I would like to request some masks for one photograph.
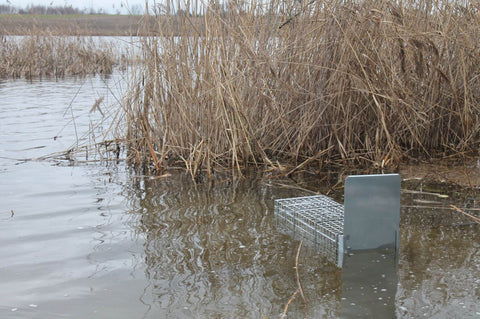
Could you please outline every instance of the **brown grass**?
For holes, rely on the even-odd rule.
[[[470,4],[465,8],[452,1],[341,1],[281,2],[271,1],[266,8],[254,1],[249,6],[234,0],[226,4],[226,12],[210,7],[204,13],[203,31],[192,32],[191,18],[186,16],[176,20],[175,28],[187,30],[193,35],[186,37],[172,37],[172,30],[159,19],[157,33],[164,36],[145,38],[143,49],[144,62],[137,71],[139,77],[127,96],[124,105],[127,128],[124,134],[129,147],[129,158],[137,164],[153,165],[159,171],[179,161],[195,175],[201,171],[210,172],[217,167],[241,169],[252,165],[279,168],[288,172],[333,162],[344,164],[392,166],[410,158],[430,159],[441,156],[478,151],[480,139],[480,20],[478,4]]]
[[[29,79],[41,77],[63,77],[67,75],[80,76],[91,74],[110,74],[117,62],[113,49],[105,44],[95,42],[92,38],[84,37],[65,37],[33,33],[20,38],[5,37],[1,38],[0,49],[0,77],[7,78],[27,78]]]

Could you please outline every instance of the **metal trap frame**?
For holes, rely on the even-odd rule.
[[[391,248],[398,250],[400,199],[400,184],[401,180],[399,174],[375,174],[373,175],[355,175],[347,177],[345,184],[345,204],[343,205],[324,195],[320,195],[280,199],[274,200],[274,213],[276,218],[277,226],[295,238],[303,240],[340,268],[343,264],[344,254],[348,251]]]
[[[343,236],[344,214],[344,205],[337,203],[332,199],[324,195],[317,195],[315,196],[309,196],[293,198],[279,199],[275,200],[274,205],[274,212],[276,217],[277,225],[293,237],[304,240],[322,253],[330,261],[341,267],[341,262],[337,257],[343,255]]]

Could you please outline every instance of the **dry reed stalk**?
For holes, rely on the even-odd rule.
[[[291,303],[295,298],[298,293],[300,293],[304,302],[306,308],[307,305],[302,286],[300,281],[299,270],[299,258],[303,242],[304,241],[301,241],[297,250],[297,252],[295,262],[296,276],[297,288],[288,301],[282,314],[281,318],[284,319],[287,315],[288,310]]]
[[[477,152],[480,139],[480,46],[480,7],[476,2],[463,7],[452,1],[372,1],[339,1],[245,2],[230,0],[221,7],[210,2],[200,10],[173,18],[174,8],[179,5],[183,8],[201,5],[196,2],[186,4],[167,2],[166,11],[157,12],[157,29],[148,31],[156,36],[145,37],[143,47],[144,60],[137,70],[138,79],[125,100],[126,139],[131,145],[131,157],[143,163],[151,163],[151,153],[168,159],[169,163],[182,162],[194,174],[220,167],[240,170],[251,165],[285,169],[286,174],[305,168],[309,165],[334,163],[385,166],[394,166],[408,158],[432,158],[468,152]]]
[[[104,96],[102,96],[97,99],[96,99],[89,112],[90,113],[92,113],[98,110],[101,114],[103,117],[104,115],[104,114],[100,107],[100,105],[104,100]]]

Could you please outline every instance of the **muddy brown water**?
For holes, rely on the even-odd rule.
[[[295,259],[299,242],[277,230],[273,213],[273,200],[277,198],[310,195],[306,189],[327,193],[340,177],[333,171],[326,179],[316,176],[301,176],[295,182],[251,174],[246,179],[221,174],[211,181],[202,180],[195,183],[184,172],[172,171],[171,176],[160,178],[134,173],[122,162],[77,162],[65,160],[27,160],[62,151],[78,142],[89,142],[88,129],[102,116],[88,112],[95,100],[105,95],[105,104],[112,104],[125,88],[121,72],[107,78],[98,77],[52,81],[0,80],[0,318],[279,318],[297,287]],[[480,318],[480,227],[467,217],[450,209],[449,205],[454,204],[478,216],[480,207],[478,190],[446,181],[432,182],[410,170],[402,184],[401,236],[397,285],[393,299],[385,300],[388,316],[402,318]],[[337,318],[346,299],[342,293],[342,272],[306,246],[301,251],[298,268],[306,302],[298,295],[289,305],[287,318]],[[381,298],[383,287],[366,287],[362,298]],[[331,195],[341,202],[343,190],[337,189]],[[356,305],[356,296],[349,296],[348,305]],[[477,174],[478,166],[467,167]]]

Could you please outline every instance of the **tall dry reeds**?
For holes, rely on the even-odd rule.
[[[182,162],[194,175],[203,170],[210,171],[216,167],[244,168],[249,165],[267,165],[291,171],[328,162],[368,165],[394,165],[408,158],[430,158],[478,150],[480,138],[480,21],[478,2],[470,2],[466,8],[456,1],[424,0],[384,1],[272,1],[265,5],[257,1],[230,0],[222,7],[210,5],[197,17],[198,10],[177,17],[175,24],[164,24],[165,16],[158,13],[158,29],[149,31],[157,35],[144,38],[143,50],[144,62],[137,71],[138,78],[124,101],[126,128],[125,137],[129,145],[131,159],[136,163],[147,163],[162,171],[169,163]],[[173,1],[164,14],[172,13]],[[180,29],[186,36],[175,36]],[[190,1],[184,8],[193,6]]]
[[[75,37],[57,36],[33,32],[31,34],[20,37],[2,37],[0,45],[0,77],[7,78],[27,78],[29,79],[41,77],[63,77],[67,75],[77,76],[81,76],[89,74],[110,74],[117,62],[115,56],[114,50],[108,45],[97,42],[91,37]]]

